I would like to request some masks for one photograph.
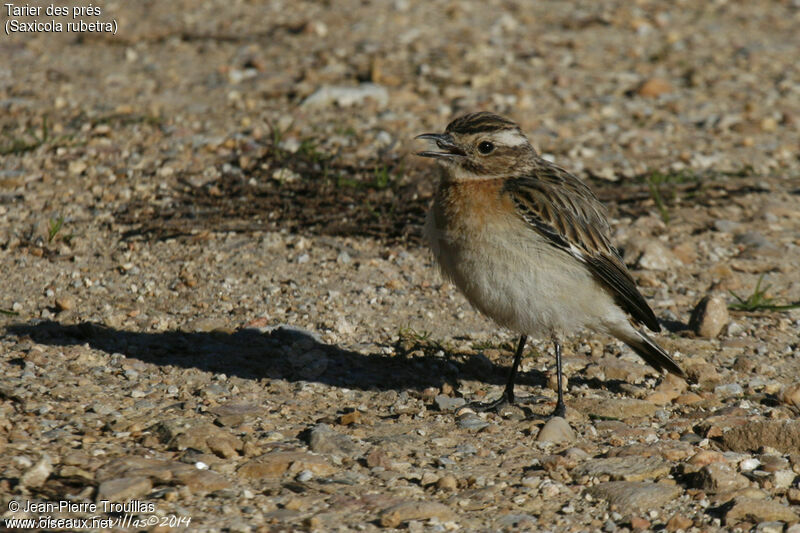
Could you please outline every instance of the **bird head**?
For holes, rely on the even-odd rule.
[[[502,177],[518,171],[535,158],[536,152],[517,124],[510,120],[490,112],[479,112],[465,115],[453,120],[447,127],[444,133],[425,133],[415,138],[433,142],[439,150],[418,152],[418,156],[436,158],[444,167],[446,176],[455,180],[484,179],[491,177]]]

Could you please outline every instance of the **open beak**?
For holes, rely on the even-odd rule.
[[[443,151],[425,151],[416,153],[418,156],[445,159],[449,159],[466,156],[466,153],[459,147],[455,143],[452,137],[449,133],[438,134],[432,133],[426,133],[417,136],[416,139],[421,139],[435,142],[437,147]]]

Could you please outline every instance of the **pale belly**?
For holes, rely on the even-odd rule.
[[[516,224],[506,221],[501,225],[481,227],[479,231],[469,232],[469,238],[456,229],[436,228],[431,215],[426,223],[426,233],[435,258],[443,274],[458,287],[472,305],[500,325],[519,333],[541,338],[587,328],[606,332],[626,318],[610,296],[577,260],[551,245],[541,236],[523,223]]]

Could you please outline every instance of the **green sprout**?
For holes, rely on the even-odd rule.
[[[28,135],[34,140],[30,141],[4,134],[9,141],[5,146],[0,146],[0,155],[20,154],[34,150],[46,143],[50,138],[47,116],[45,115],[42,119],[41,134],[39,135],[31,129],[27,130]]]
[[[390,185],[391,177],[389,170],[384,164],[380,166],[376,166],[374,170],[374,178],[373,182],[375,187],[381,190],[386,189]]]
[[[425,330],[420,331],[416,330],[409,325],[409,326],[402,327],[398,328],[398,336],[402,339],[409,339],[418,342],[426,342],[430,340],[432,336],[432,332]]]
[[[700,177],[689,171],[683,171],[668,173],[652,171],[644,180],[648,187],[650,195],[659,211],[662,221],[667,225],[670,221],[670,216],[667,201],[662,193],[662,186],[667,185],[673,186],[671,197],[674,200],[677,194],[674,188],[674,186],[679,184],[697,182]]]
[[[48,233],[48,243],[52,242],[62,227],[64,222],[64,216],[58,216],[60,217],[50,219]]]
[[[729,293],[738,301],[729,305],[729,309],[749,312],[761,310],[778,311],[785,311],[800,308],[800,302],[789,304],[777,304],[773,303],[774,299],[766,295],[770,285],[766,285],[762,290],[761,285],[765,274],[761,274],[752,293],[744,299],[732,291]]]
[[[669,212],[663,199],[660,190],[658,182],[654,178],[654,174],[647,178],[647,184],[652,198],[659,211],[662,221],[666,224],[668,224],[670,220]]]

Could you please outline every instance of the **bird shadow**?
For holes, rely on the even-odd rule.
[[[483,356],[439,350],[423,350],[407,344],[386,351],[392,353],[364,353],[324,342],[312,332],[290,326],[280,326],[268,331],[245,328],[230,332],[190,332],[178,330],[159,332],[126,331],[91,322],[64,324],[53,321],[12,324],[6,327],[6,333],[47,345],[62,346],[85,345],[109,354],[119,354],[155,365],[188,368],[254,380],[277,380],[317,382],[336,387],[365,390],[401,390],[440,387],[446,383],[458,389],[458,379],[472,379],[495,385],[504,384],[507,368],[494,365]],[[519,383],[532,385],[544,383],[544,377],[536,372],[527,372],[520,375]]]

